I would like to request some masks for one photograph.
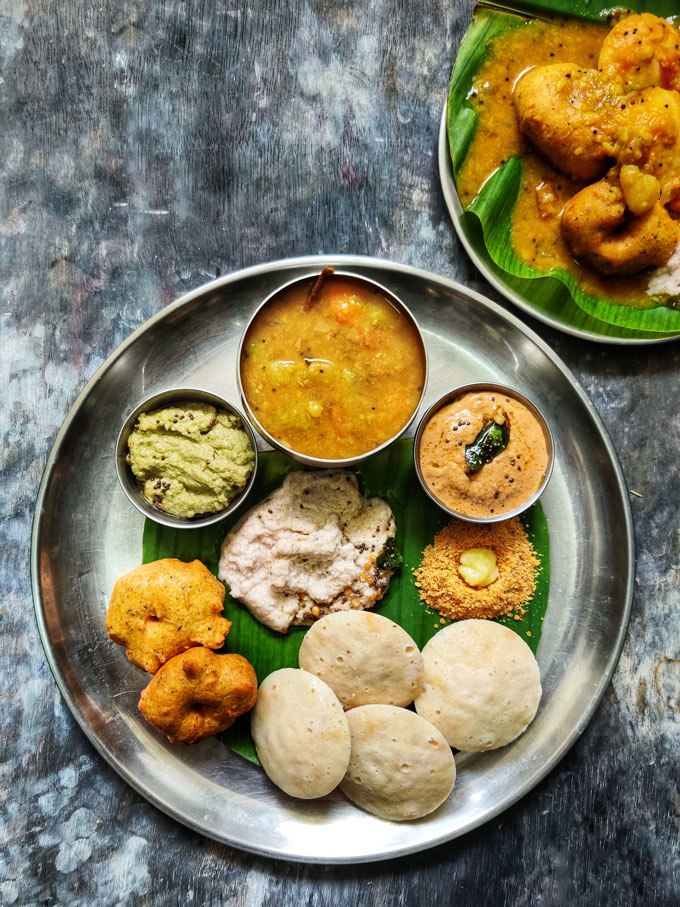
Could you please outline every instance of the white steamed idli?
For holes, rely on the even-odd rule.
[[[299,666],[325,681],[335,693],[345,709],[374,703],[407,706],[422,691],[424,680],[423,659],[417,646],[408,633],[391,620],[378,614],[362,611],[330,613],[312,626],[302,642],[299,654]]]
[[[441,630],[427,643],[422,652],[425,666],[425,690],[415,701],[417,712],[440,730],[451,746],[464,751],[490,750],[503,746],[518,737],[529,725],[536,713],[541,694],[540,674],[536,660],[528,645],[509,628],[487,620],[471,619],[457,622]]]
[[[252,712],[251,731],[259,759],[268,777],[281,789],[292,796],[305,799],[322,797],[332,791],[342,779],[347,769],[351,747],[349,727],[341,705],[332,690],[320,679],[302,670],[284,668],[271,673],[260,686],[256,705]]]
[[[456,775],[455,762],[450,748],[443,736],[434,726],[414,712],[390,705],[373,704],[355,708],[346,713],[351,734],[352,746],[348,769],[340,787],[348,798],[363,809],[382,818],[397,821],[416,819],[431,813],[447,798],[454,786]]]

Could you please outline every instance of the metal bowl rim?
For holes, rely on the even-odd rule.
[[[130,412],[124,421],[117,438],[115,461],[117,476],[122,489],[130,503],[144,516],[162,525],[178,529],[201,528],[219,522],[236,511],[245,501],[253,487],[258,467],[257,439],[248,420],[238,407],[216,393],[194,386],[169,387],[141,399]],[[152,507],[139,489],[133,493],[129,476],[130,467],[126,464],[124,452],[135,421],[146,409],[173,399],[177,402],[200,401],[200,397],[238,416],[249,439],[254,455],[253,468],[244,488],[228,507],[218,512],[195,518],[186,518],[164,513]]]
[[[456,387],[444,394],[428,408],[421,418],[414,436],[414,462],[416,474],[423,489],[433,502],[451,516],[466,522],[485,525],[504,521],[520,515],[535,503],[545,490],[552,474],[555,456],[552,432],[546,419],[539,407],[530,398],[511,386],[493,382],[475,382]],[[419,454],[422,435],[427,424],[434,414],[463,395],[475,391],[490,391],[511,396],[526,407],[535,416],[543,431],[548,457],[548,461],[538,488],[527,500],[512,510],[490,516],[473,516],[454,509],[443,503],[429,488],[422,473]]]
[[[260,422],[253,412],[246,395],[241,379],[241,358],[244,340],[251,326],[260,313],[276,296],[298,283],[305,282],[320,275],[320,271],[316,270],[288,281],[278,287],[266,296],[251,315],[241,335],[236,354],[236,380],[246,414],[264,440],[274,448],[286,454],[298,462],[311,467],[324,468],[347,468],[358,464],[384,450],[401,437],[413,423],[426,393],[429,373],[429,360],[426,345],[419,324],[407,305],[392,291],[378,282],[350,271],[334,269],[334,273],[328,277],[349,277],[377,288],[391,301],[393,300],[410,321],[415,329],[420,343],[425,365],[425,370],[422,391],[410,417],[397,433],[378,446],[353,457],[329,459],[315,457],[298,452],[288,447],[271,434]]]

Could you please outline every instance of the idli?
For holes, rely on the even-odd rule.
[[[260,686],[256,706],[252,712],[251,731],[261,764],[269,778],[281,789],[292,796],[305,799],[322,797],[332,791],[342,779],[347,769],[351,747],[349,727],[341,705],[332,690],[323,681],[311,674],[298,669],[284,668],[271,673]]]
[[[367,811],[382,818],[397,821],[416,819],[431,813],[447,798],[455,783],[456,771],[453,755],[444,737],[433,725],[412,711],[390,705],[372,704],[351,709],[346,715],[351,734],[351,754],[346,774],[340,785],[341,789],[350,800]]]
[[[424,681],[423,659],[417,645],[405,630],[386,617],[365,611],[331,613],[316,622],[306,634],[299,652],[299,666],[320,678],[332,688],[345,710],[368,704],[388,704],[396,706],[407,706],[422,692]]]
[[[440,730],[451,746],[464,751],[477,751],[494,749],[505,745],[520,735],[534,718],[541,695],[540,673],[536,660],[528,645],[509,628],[487,620],[471,619],[457,622],[441,630],[427,643],[422,652],[425,668],[425,690],[415,701],[416,711]]]

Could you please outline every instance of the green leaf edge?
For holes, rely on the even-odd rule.
[[[613,304],[585,293],[579,288],[573,276],[563,269],[542,272],[529,267],[517,257],[508,241],[512,216],[520,184],[522,161],[512,157],[485,184],[480,194],[459,220],[470,244],[478,248],[470,220],[473,215],[481,226],[484,249],[490,260],[505,275],[536,283],[536,288],[510,285],[539,311],[558,316],[573,328],[589,328],[582,317],[555,298],[554,284],[558,282],[566,288],[568,300],[594,321],[593,331],[606,335],[615,333],[603,327],[608,324],[621,330],[624,337],[650,339],[676,336],[680,330],[680,311],[664,306],[642,309]],[[463,39],[452,74],[447,104],[447,132],[454,180],[457,184],[459,172],[466,158],[476,130],[476,114],[467,99],[475,76],[486,56],[488,41],[510,29],[525,26],[532,19],[479,6]],[[553,2],[515,3],[516,12],[556,12],[578,14],[584,3],[561,3]],[[588,13],[580,12],[581,17],[596,20],[612,9],[596,2],[588,5]],[[671,15],[670,5],[660,2],[653,4],[659,14]],[[649,4],[639,3],[629,5],[642,11]]]

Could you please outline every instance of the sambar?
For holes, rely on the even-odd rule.
[[[334,274],[297,281],[274,294],[254,316],[243,339],[239,369],[244,398],[256,421],[280,445],[303,456],[332,461],[355,458],[376,449],[397,436],[408,426],[421,400],[426,377],[426,354],[417,325],[405,308],[386,291],[370,281],[352,275]]]

